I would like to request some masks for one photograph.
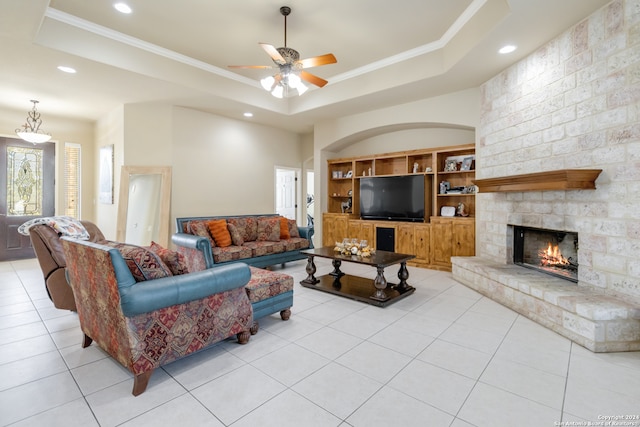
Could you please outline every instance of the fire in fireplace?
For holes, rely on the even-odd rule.
[[[514,263],[524,267],[531,268],[574,282],[578,282],[578,233],[559,230],[540,229],[520,226],[514,226],[514,242],[513,247]]]

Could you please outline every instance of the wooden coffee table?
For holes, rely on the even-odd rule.
[[[415,288],[407,284],[409,273],[406,267],[406,262],[416,257],[406,254],[384,251],[377,251],[369,257],[364,257],[352,255],[342,255],[335,251],[333,247],[324,247],[300,251],[309,257],[306,268],[308,277],[300,282],[302,286],[346,297],[377,306],[384,307],[401,299],[413,293]],[[375,267],[377,271],[375,279],[365,278],[346,274],[339,269],[343,261],[367,265]],[[319,257],[331,259],[334,270],[326,275],[315,278],[316,268],[313,257]],[[384,268],[400,263],[398,274],[399,284],[389,284],[384,275]]]

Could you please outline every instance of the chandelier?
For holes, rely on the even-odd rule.
[[[37,110],[36,105],[39,101],[35,100],[30,100],[33,104],[32,110],[28,112],[26,123],[15,130],[16,134],[22,139],[34,144],[47,142],[51,139],[51,135],[39,129],[42,122],[40,114]]]

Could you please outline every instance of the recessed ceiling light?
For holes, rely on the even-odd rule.
[[[76,73],[76,71],[74,68],[66,66],[58,66],[57,68],[61,71],[72,74]]]
[[[506,45],[499,49],[499,53],[504,54],[510,53],[516,50],[516,46],[514,45]]]
[[[132,12],[132,10],[127,4],[123,3],[115,3],[114,6],[115,9],[122,13],[128,14]]]
[[[253,113],[249,112],[245,112],[243,115],[248,118],[253,117]]]

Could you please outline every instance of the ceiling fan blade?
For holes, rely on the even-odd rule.
[[[302,70],[299,75],[301,79],[306,81],[319,87],[321,87],[325,86],[328,82],[328,81],[321,78],[312,74]]]
[[[318,56],[297,61],[297,63],[302,65],[303,68],[307,68],[325,65],[335,63],[338,61],[333,54],[329,53],[324,55]]]
[[[228,68],[235,68],[254,69],[273,69],[277,67],[266,65],[229,65]]]
[[[286,62],[285,60],[277,49],[272,45],[264,43],[258,43],[272,59],[272,60],[278,64],[285,64]]]

